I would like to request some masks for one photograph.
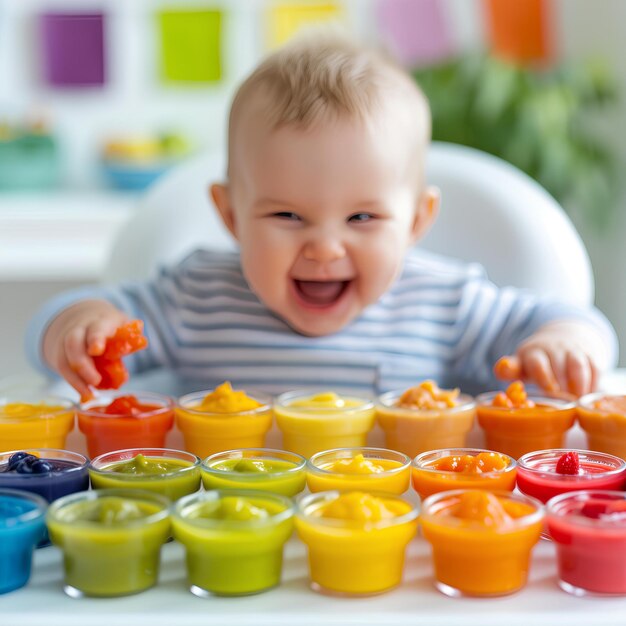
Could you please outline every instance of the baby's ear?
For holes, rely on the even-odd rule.
[[[440,202],[440,191],[437,187],[429,186],[421,195],[418,200],[414,218],[411,230],[411,242],[415,243],[424,236],[432,226],[438,214]]]
[[[228,185],[224,184],[213,184],[210,188],[210,194],[221,218],[228,231],[237,239],[235,219],[235,215],[230,198],[230,191]]]

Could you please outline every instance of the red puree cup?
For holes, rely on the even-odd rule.
[[[78,411],[78,424],[80,431],[86,435],[88,453],[91,458],[113,451],[131,448],[164,448],[166,435],[172,429],[174,421],[174,402],[170,397],[146,392],[140,392],[133,396],[118,394],[104,394],[93,400],[82,404]]]
[[[538,499],[545,503],[552,498],[566,492],[594,489],[595,490],[622,490],[626,482],[626,462],[619,457],[599,452],[581,450],[552,449],[533,452],[524,455],[518,460],[517,479],[517,487],[523,493]],[[561,456],[569,452],[574,452],[578,454],[580,468],[577,474],[564,474],[557,472],[556,467]]]
[[[626,595],[626,493],[617,491],[598,491],[584,490],[560,495],[550,500],[547,505],[547,522],[548,530],[557,548],[559,586],[566,591],[579,596],[592,594],[611,595]]]

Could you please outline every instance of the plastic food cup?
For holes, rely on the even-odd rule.
[[[47,519],[50,538],[63,552],[65,580],[64,591],[71,597],[91,596],[98,597],[113,597],[137,593],[154,586],[158,577],[161,545],[170,537],[169,500],[161,495],[147,491],[123,489],[104,489],[77,493],[57,500],[48,508]]]
[[[504,469],[475,474],[442,470],[432,466],[439,459],[450,456],[477,456],[478,454],[492,452],[488,450],[469,448],[453,448],[425,452],[419,455],[413,460],[412,477],[413,487],[422,499],[439,492],[462,489],[481,489],[489,491],[514,491],[516,478],[516,460],[507,455],[501,455],[507,459],[508,463]]]
[[[330,491],[334,490],[343,491],[352,491],[352,490],[389,493],[397,495],[403,494],[409,488],[411,459],[403,453],[381,448],[363,447],[343,448],[321,452],[312,456],[307,463],[307,483],[311,492]],[[377,465],[382,471],[366,473],[357,473],[346,470],[335,469],[331,466],[339,461],[353,459],[358,455],[362,455],[365,461]]]
[[[141,447],[164,448],[167,433],[172,429],[174,422],[174,404],[171,398],[163,395],[145,392],[133,394],[144,408],[139,415],[109,415],[103,409],[115,399],[125,394],[104,394],[80,406],[78,412],[78,425],[80,430],[86,437],[89,456],[93,458],[110,451]]]
[[[49,395],[17,399],[5,397],[0,399],[0,451],[19,450],[34,448],[43,448],[64,449],[67,435],[74,427],[76,405],[68,399]]]
[[[529,395],[528,399],[534,401],[537,406],[522,408],[495,407],[492,403],[497,392],[489,392],[476,397],[478,422],[485,432],[486,440],[486,448],[507,454],[516,459],[529,452],[563,447],[566,432],[572,427],[576,414],[576,403],[567,400]]]
[[[400,451],[412,457],[422,452],[436,449],[464,447],[467,436],[472,427],[477,408],[472,397],[464,394],[459,395],[455,406],[443,409],[428,409],[397,407],[398,401],[405,390],[397,390],[380,395],[377,405],[377,421],[385,433],[386,447],[391,449]]]
[[[201,482],[200,469],[200,459],[195,455],[188,452],[164,448],[135,448],[106,453],[97,457],[91,461],[89,469],[92,485],[96,489],[107,489],[111,488],[126,489],[142,489],[158,493],[174,501],[186,495],[198,491]],[[129,473],[115,469],[121,465],[132,461],[138,455],[144,456],[148,465],[164,463],[170,465],[163,471],[156,470],[144,473]]]
[[[510,594],[522,588],[526,583],[532,547],[539,541],[544,515],[543,506],[539,501],[523,495],[507,492],[494,493],[499,499],[527,506],[528,514],[515,518],[507,526],[495,527],[486,525],[478,521],[461,519],[449,514],[449,509],[457,503],[461,495],[475,490],[442,491],[424,500],[420,521],[424,537],[431,544],[435,573],[435,585],[439,591],[450,596],[494,596]]]
[[[0,595],[25,586],[30,578],[33,549],[45,537],[45,515],[47,503],[41,496],[20,490],[12,489],[0,489]]]
[[[269,395],[258,392],[247,392],[248,396],[261,404],[259,408],[231,413],[219,413],[200,409],[201,402],[212,390],[206,390],[185,395],[178,399],[176,407],[176,422],[183,435],[186,449],[203,458],[219,452],[241,448],[263,448],[266,435],[272,423],[272,401]]]
[[[547,505],[547,524],[549,532],[557,548],[558,572],[558,583],[565,591],[578,596],[593,594],[610,595],[626,595],[626,493],[619,491],[604,491],[585,490],[561,494],[551,499]]]
[[[283,448],[308,458],[318,452],[335,448],[364,446],[369,432],[373,427],[375,416],[374,403],[368,398],[351,395],[338,395],[339,399],[345,401],[344,407],[327,407],[315,404],[313,400],[317,394],[308,391],[298,390],[282,394],[276,400],[274,410],[278,426],[283,434]],[[310,406],[306,406],[309,399],[312,401]]]
[[[372,521],[326,518],[316,515],[316,511],[347,492],[327,491],[304,496],[298,501],[296,528],[301,539],[307,545],[311,584],[314,590],[333,595],[361,596],[383,593],[394,588],[401,582],[407,545],[416,534],[417,526],[418,507],[410,504],[398,496],[382,493],[373,495],[385,501],[401,505],[405,512],[395,517]]]
[[[578,402],[577,411],[578,420],[587,437],[589,449],[615,455],[624,459],[626,458],[626,396],[614,395],[603,393],[594,393],[581,397]]]
[[[294,505],[286,496],[259,491],[239,490],[214,490],[190,495],[178,501],[174,508],[172,522],[175,539],[185,546],[188,577],[191,591],[194,595],[205,597],[209,595],[236,596],[260,593],[278,585],[281,578],[283,546],[292,533]],[[233,519],[212,516],[214,511],[224,502],[231,503],[235,514],[241,502],[266,511],[267,515],[261,518]]]
[[[217,453],[206,458],[202,463],[202,479],[205,489],[237,489],[267,491],[291,497],[301,492],[305,488],[306,474],[305,467],[306,461],[302,456],[289,452],[264,448],[248,448]],[[253,463],[260,462],[270,469],[266,471],[240,471],[236,468],[241,461]]]

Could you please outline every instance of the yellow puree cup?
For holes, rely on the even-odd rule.
[[[68,399],[52,396],[44,396],[28,400],[22,399],[0,398],[0,452],[5,451],[40,448],[64,449],[67,435],[73,429],[76,411],[76,405]]]
[[[367,398],[354,396],[344,396],[331,392],[315,393],[300,390],[284,393],[276,399],[274,410],[278,426],[282,432],[284,448],[308,458],[320,451],[343,447],[365,446],[367,435],[373,426],[375,418],[375,410],[373,402]]]
[[[359,447],[355,448],[342,448],[320,452],[312,456],[307,462],[307,483],[311,492],[316,492],[333,490],[346,491],[354,490],[374,492],[381,492],[401,495],[408,489],[410,481],[411,459],[405,454],[391,450],[369,447]]]
[[[359,596],[383,593],[397,586],[401,582],[407,545],[416,534],[418,509],[398,496],[390,494],[362,494],[358,492],[327,491],[304,496],[299,500],[296,513],[296,528],[301,540],[307,545],[312,589],[333,595],[348,595]],[[393,517],[377,520],[332,518],[320,515],[320,510],[336,501],[341,495],[372,496],[397,513]]]
[[[259,392],[247,392],[248,397],[258,402],[260,406],[254,409],[225,413],[202,409],[202,401],[211,391],[194,392],[179,398],[175,411],[177,426],[184,436],[185,449],[203,458],[218,452],[240,448],[259,448],[264,447],[265,436],[272,424],[272,405],[270,396]]]

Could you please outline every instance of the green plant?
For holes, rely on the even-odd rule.
[[[609,146],[609,140],[593,128],[594,115],[617,102],[617,91],[614,80],[603,64],[596,62],[579,65],[568,65],[546,70],[517,65],[498,58],[482,55],[471,55],[449,61],[437,66],[415,70],[414,76],[430,100],[433,116],[433,139],[471,146],[503,158],[526,172],[543,186],[563,205],[579,207],[593,224],[600,227],[608,224],[618,196],[618,159]]]

